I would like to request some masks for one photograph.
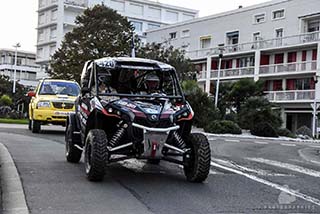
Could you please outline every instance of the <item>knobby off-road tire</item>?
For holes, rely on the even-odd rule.
[[[85,167],[87,178],[91,181],[101,181],[103,180],[108,159],[108,155],[107,144],[108,144],[107,137],[104,131],[99,129],[92,129],[94,130],[90,130],[87,136],[85,146]]]
[[[187,166],[184,166],[184,172],[186,177],[188,181],[193,182],[199,183],[204,181],[208,176],[210,170],[211,156],[210,146],[208,141],[205,135],[198,133],[192,133],[189,137],[189,145],[191,150],[191,154],[190,161]]]
[[[31,123],[31,127],[32,133],[39,133],[41,129],[41,122],[36,120],[32,120]]]
[[[73,126],[71,120],[66,127],[65,138],[65,154],[67,161],[73,163],[77,163],[80,161],[82,153],[83,152],[74,145],[80,144],[80,141],[77,141],[73,135],[73,133],[75,130],[75,128]]]

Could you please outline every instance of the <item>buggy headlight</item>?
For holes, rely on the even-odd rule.
[[[37,107],[39,108],[43,108],[44,107],[45,108],[50,107],[50,101],[40,101],[37,103]]]

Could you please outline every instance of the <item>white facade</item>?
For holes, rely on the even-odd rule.
[[[31,52],[22,51],[18,50],[17,55],[17,66],[15,66],[15,50],[13,49],[0,49],[0,74],[8,76],[12,81],[14,78],[14,71],[16,68],[16,80],[21,84],[25,86],[29,86],[34,87],[37,85],[38,81],[36,80],[36,76],[37,74],[40,70],[40,66],[35,63],[36,58],[36,54]]]
[[[320,102],[320,77],[318,82],[314,80],[316,76],[320,76],[320,4],[319,0],[273,0],[265,3],[188,21],[153,30],[147,32],[147,42],[162,42],[168,39],[175,48],[184,49],[188,55],[197,66],[200,71],[198,75],[198,81],[203,90],[209,93],[213,93],[212,89],[217,79],[218,73],[218,55],[222,48],[224,53],[221,74],[221,81],[233,81],[242,78],[251,78],[255,80],[266,80],[265,92],[270,101],[277,103],[281,106],[284,126],[294,131],[303,124],[311,127],[312,109],[310,105],[316,99]]]
[[[158,28],[170,24],[192,19],[198,17],[198,11],[174,6],[168,5],[146,0],[39,0],[38,19],[38,23],[37,58],[36,62],[42,66],[42,75],[39,75],[38,78],[45,76],[44,71],[48,65],[50,57],[61,44],[65,34],[71,31],[75,26],[75,18],[79,15],[88,7],[103,3],[107,6],[115,10],[122,15],[128,17],[128,18],[136,28],[136,32],[140,37],[143,43],[145,41],[144,32],[148,29]]]

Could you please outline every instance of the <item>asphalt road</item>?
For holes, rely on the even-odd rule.
[[[113,213],[117,214],[134,213],[140,214],[147,213],[165,214],[224,213],[320,213],[320,158],[319,154],[320,144],[244,139],[209,137],[212,151],[212,166],[210,176],[204,184],[193,184],[186,181],[182,170],[179,166],[163,162],[158,166],[150,165],[142,161],[129,160],[109,166],[104,182],[94,183],[88,181],[85,176],[83,162],[76,164],[66,163],[64,155],[64,128],[56,127],[48,127],[40,134],[33,134],[28,131],[26,126],[14,125],[0,125],[0,142],[6,145],[16,164],[22,181],[30,213],[58,214],[63,213]]]

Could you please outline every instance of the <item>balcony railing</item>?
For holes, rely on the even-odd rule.
[[[87,0],[65,0],[64,3],[68,5],[76,6],[81,7],[86,7],[88,5]]]
[[[291,91],[265,91],[267,99],[272,102],[297,101],[310,101],[314,100],[315,96],[315,90],[293,90]]]
[[[295,73],[293,72],[310,71],[316,71],[317,69],[317,61],[307,61],[305,62],[299,62],[280,64],[266,65],[260,66],[260,70],[259,73],[262,74],[271,74],[286,73],[290,72]]]
[[[206,75],[207,77],[206,72],[207,71],[201,71],[201,72],[197,74],[197,78],[198,80],[202,79],[206,79]]]
[[[191,58],[191,59],[204,57],[212,55],[216,55],[220,53],[219,48],[224,48],[224,53],[230,53],[246,51],[250,51],[259,49],[263,49],[280,47],[294,45],[303,44],[311,42],[315,42],[320,40],[320,32],[318,31],[316,32],[307,33],[295,35],[285,37],[269,39],[267,40],[262,40],[254,42],[243,43],[212,48],[202,49],[190,51],[187,52],[187,56]]]
[[[241,68],[227,69],[222,69],[220,72],[220,78],[237,77],[245,76],[249,76],[254,74],[254,67],[245,67]],[[211,78],[217,78],[218,76],[218,70],[215,70],[211,71]]]

